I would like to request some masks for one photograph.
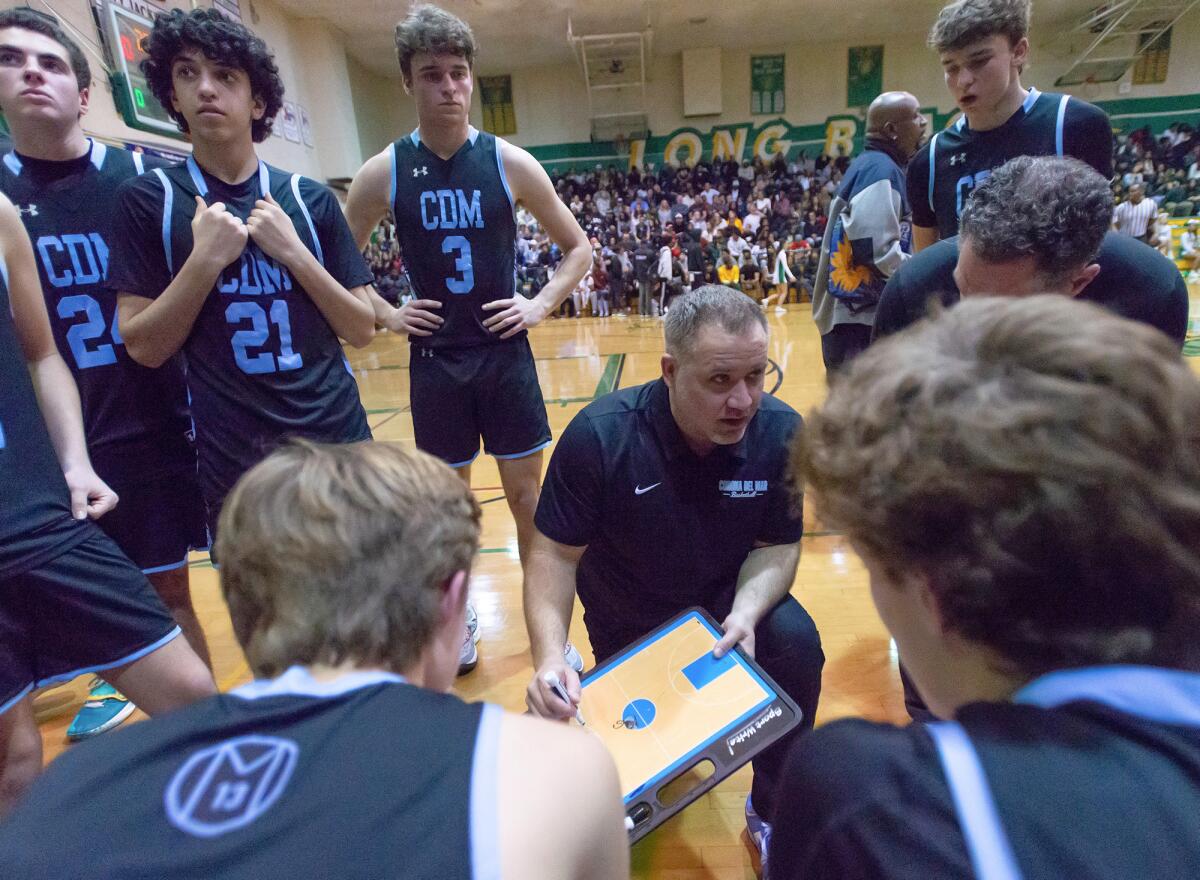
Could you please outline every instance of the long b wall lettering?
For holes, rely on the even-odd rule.
[[[796,125],[783,118],[713,127],[706,131],[690,127],[680,128],[668,134],[630,142],[626,150],[618,151],[613,144],[585,142],[528,147],[529,151],[551,171],[592,168],[597,164],[652,168],[664,165],[693,165],[699,162],[732,159],[740,163],[758,158],[771,162],[780,153],[789,161],[801,155],[856,155],[862,148],[866,125],[860,117],[847,114],[828,117],[823,124]],[[1115,131],[1124,133],[1147,125],[1156,135],[1175,122],[1186,122],[1200,127],[1200,93],[1189,95],[1160,98],[1127,99],[1095,102],[1109,114]],[[940,131],[957,118],[957,111],[943,113],[934,108],[923,108],[933,131]]]

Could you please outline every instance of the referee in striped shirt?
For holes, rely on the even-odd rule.
[[[1114,214],[1113,227],[1118,233],[1132,237],[1152,245],[1154,241],[1155,223],[1159,206],[1152,200],[1145,198],[1144,186],[1135,183],[1129,190],[1129,199],[1116,207]]]

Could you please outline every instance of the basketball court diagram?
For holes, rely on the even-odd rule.
[[[721,634],[697,612],[690,612],[642,643],[636,644],[584,682],[580,707],[589,730],[606,744],[617,766],[625,803],[687,769],[695,758],[727,731],[770,705],[777,695],[735,650],[716,660],[711,653]]]

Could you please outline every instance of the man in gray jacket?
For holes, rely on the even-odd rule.
[[[886,92],[875,99],[868,109],[865,151],[852,161],[832,201],[813,294],[813,315],[822,339],[822,353],[828,376],[868,346],[877,305],[886,281],[911,255],[911,212],[906,193],[905,178],[907,163],[922,143],[927,124],[916,98],[907,92]]]

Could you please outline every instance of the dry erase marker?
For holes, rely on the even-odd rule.
[[[544,676],[544,680],[558,698],[569,706],[573,704],[564,686],[555,671],[549,671]],[[580,710],[577,706],[575,712],[575,720],[581,725],[585,726],[585,722]]]

